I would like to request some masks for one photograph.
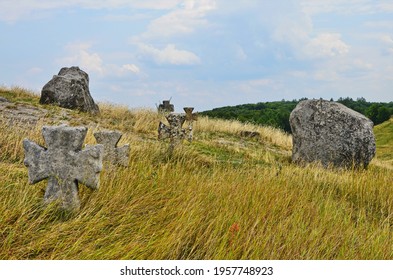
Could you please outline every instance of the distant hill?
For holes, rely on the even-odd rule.
[[[287,132],[291,132],[289,121],[289,116],[291,112],[301,100],[306,100],[301,98],[300,100],[286,101],[285,100],[273,102],[262,102],[254,104],[246,104],[234,106],[228,106],[202,112],[201,114],[205,116],[230,120],[238,120],[242,122],[249,122],[255,124],[271,126],[282,129]],[[363,98],[358,98],[356,101],[351,98],[341,98],[336,101],[370,118],[376,126],[388,120],[393,114],[393,102],[385,103],[368,102]]]

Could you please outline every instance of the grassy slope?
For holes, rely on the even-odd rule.
[[[390,120],[383,123],[375,127],[375,129],[374,129],[376,137],[378,149],[377,152],[377,157],[382,160],[389,161],[393,164],[393,118],[390,119]]]
[[[231,122],[202,118],[196,123],[195,140],[192,144],[186,143],[169,158],[167,154],[167,144],[156,141],[156,128],[161,116],[150,111],[129,111],[125,108],[101,105],[102,117],[92,117],[78,114],[86,124],[92,121],[99,123],[99,127],[121,129],[124,133],[123,143],[131,143],[130,167],[124,168],[107,167],[102,173],[100,190],[92,191],[82,186],[79,191],[83,207],[79,213],[66,219],[50,207],[42,207],[41,202],[47,181],[32,185],[27,184],[27,170],[23,165],[22,139],[26,137],[43,144],[39,125],[31,130],[11,128],[1,123],[0,152],[0,242],[0,259],[393,259],[392,217],[393,211],[392,170],[373,164],[365,171],[326,170],[311,166],[303,168],[292,165],[289,160],[291,139],[277,130]],[[384,162],[384,153],[379,150],[385,143],[387,154],[392,150],[391,142],[384,142],[378,137],[389,132],[383,125],[376,128],[379,162]],[[261,134],[261,140],[244,140],[238,136],[239,130],[258,130]],[[6,91],[10,99],[37,104],[37,97]],[[90,128],[85,142],[95,144]]]

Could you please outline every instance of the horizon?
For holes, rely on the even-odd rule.
[[[96,102],[125,105],[131,108],[155,108],[161,101],[171,99],[176,108],[191,107],[200,112],[222,107],[285,100],[322,98],[328,100],[348,97],[353,99],[364,98],[369,102],[393,102],[393,2],[386,0],[375,1],[367,0],[346,1],[338,0],[327,3],[321,0],[281,1],[272,2],[251,0],[243,1],[203,0],[159,0],[137,1],[116,0],[102,1],[79,0],[66,2],[57,0],[52,1],[23,0],[17,4],[8,1],[0,3],[0,30],[2,34],[0,84],[7,87],[18,86],[40,92],[43,86],[63,67],[78,66],[90,75],[90,93]]]

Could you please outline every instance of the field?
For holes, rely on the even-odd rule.
[[[17,106],[25,104],[46,110],[46,116],[35,125],[16,124],[10,125],[0,114],[0,259],[239,259],[393,259],[393,119],[374,128],[377,139],[377,155],[367,170],[347,170],[325,169],[316,166],[300,167],[290,163],[291,137],[277,129],[244,124],[234,121],[214,120],[203,117],[195,122],[194,143],[185,142],[172,154],[168,154],[168,143],[157,141],[158,122],[164,119],[162,115],[150,110],[130,110],[124,107],[100,103],[101,116],[97,116],[60,110],[56,107],[39,105],[37,96],[21,89],[2,89],[0,95],[14,102]],[[73,215],[64,215],[51,206],[45,207],[42,203],[46,180],[31,186],[27,181],[27,168],[23,165],[24,153],[21,143],[25,137],[44,145],[40,130],[43,124],[54,124],[65,121],[73,125],[85,125],[90,128],[85,143],[96,144],[92,132],[102,128],[121,130],[124,134],[120,144],[130,143],[131,149],[129,167],[105,167],[101,175],[100,189],[95,192],[80,184],[81,211]],[[258,131],[261,138],[253,139],[239,137],[242,130]]]

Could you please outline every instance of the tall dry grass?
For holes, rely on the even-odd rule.
[[[260,126],[248,123],[243,123],[239,121],[234,120],[212,119],[208,117],[199,117],[198,121],[195,124],[195,133],[202,132],[215,134],[219,133],[223,133],[239,135],[243,131],[252,131],[259,132],[263,140],[267,142],[280,147],[284,149],[291,149],[292,145],[292,139],[289,135],[285,134],[282,130],[271,127],[265,126]]]
[[[81,211],[71,216],[63,216],[53,207],[43,207],[42,201],[46,180],[34,185],[27,184],[27,170],[23,165],[24,154],[21,142],[25,137],[44,145],[40,130],[42,123],[31,129],[11,127],[1,122],[0,153],[0,242],[0,259],[393,259],[393,238],[392,234],[393,212],[392,170],[371,164],[367,170],[348,170],[326,169],[315,166],[299,167],[290,163],[282,151],[287,151],[290,145],[290,137],[273,129],[244,125],[239,123],[201,118],[196,124],[195,141],[191,144],[185,143],[169,155],[167,143],[156,142],[156,127],[162,116],[152,111],[135,111],[109,106],[101,108],[102,117],[94,117],[96,122],[89,130],[85,143],[94,144],[93,130],[104,128],[122,129],[124,135],[121,143],[131,143],[131,153],[128,167],[105,166],[101,176],[100,188],[97,192],[80,185]],[[260,131],[263,141],[239,138],[240,130]]]

